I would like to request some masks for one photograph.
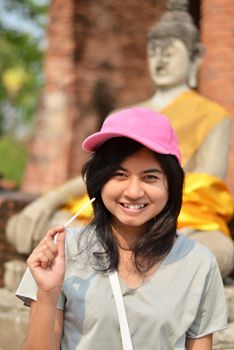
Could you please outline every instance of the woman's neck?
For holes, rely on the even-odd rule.
[[[137,241],[142,231],[135,229],[137,228],[127,229],[125,228],[115,223],[115,224],[112,225],[112,231],[117,243],[119,249],[126,251],[133,251]]]

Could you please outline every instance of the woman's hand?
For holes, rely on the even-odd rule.
[[[52,229],[48,231],[46,235],[39,244],[33,251],[29,257],[27,261],[28,265],[33,276],[38,286],[39,291],[48,292],[55,290],[60,291],[63,283],[65,271],[65,230],[64,226],[60,226]],[[56,235],[56,244],[54,239]]]

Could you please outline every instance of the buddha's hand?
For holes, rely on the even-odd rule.
[[[64,226],[58,226],[48,231],[46,235],[39,244],[33,251],[27,260],[28,266],[37,284],[39,290],[45,292],[49,292],[53,291],[59,294],[63,283],[65,271],[65,230]]]

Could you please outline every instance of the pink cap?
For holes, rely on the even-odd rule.
[[[85,139],[81,147],[86,151],[92,152],[96,150],[106,141],[115,137],[126,137],[135,140],[148,148],[158,153],[175,155],[178,160],[181,164],[181,155],[179,150],[177,137],[173,129],[169,120],[166,116],[147,108],[135,107],[115,112],[108,116],[105,120],[100,131],[91,135]]]

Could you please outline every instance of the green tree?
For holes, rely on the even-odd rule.
[[[43,41],[49,0],[1,0],[0,5],[0,177],[12,180],[19,187],[27,160],[27,146],[19,138],[19,130],[26,129],[31,123],[35,114],[43,82],[42,66],[44,53],[44,48]]]
[[[18,126],[23,125],[33,119],[34,114],[43,82],[42,67],[44,49],[42,40],[45,26],[48,6],[48,2],[36,0],[21,0],[20,2],[16,0],[5,0],[2,5],[0,19],[0,115],[0,135],[6,132],[14,135]]]

